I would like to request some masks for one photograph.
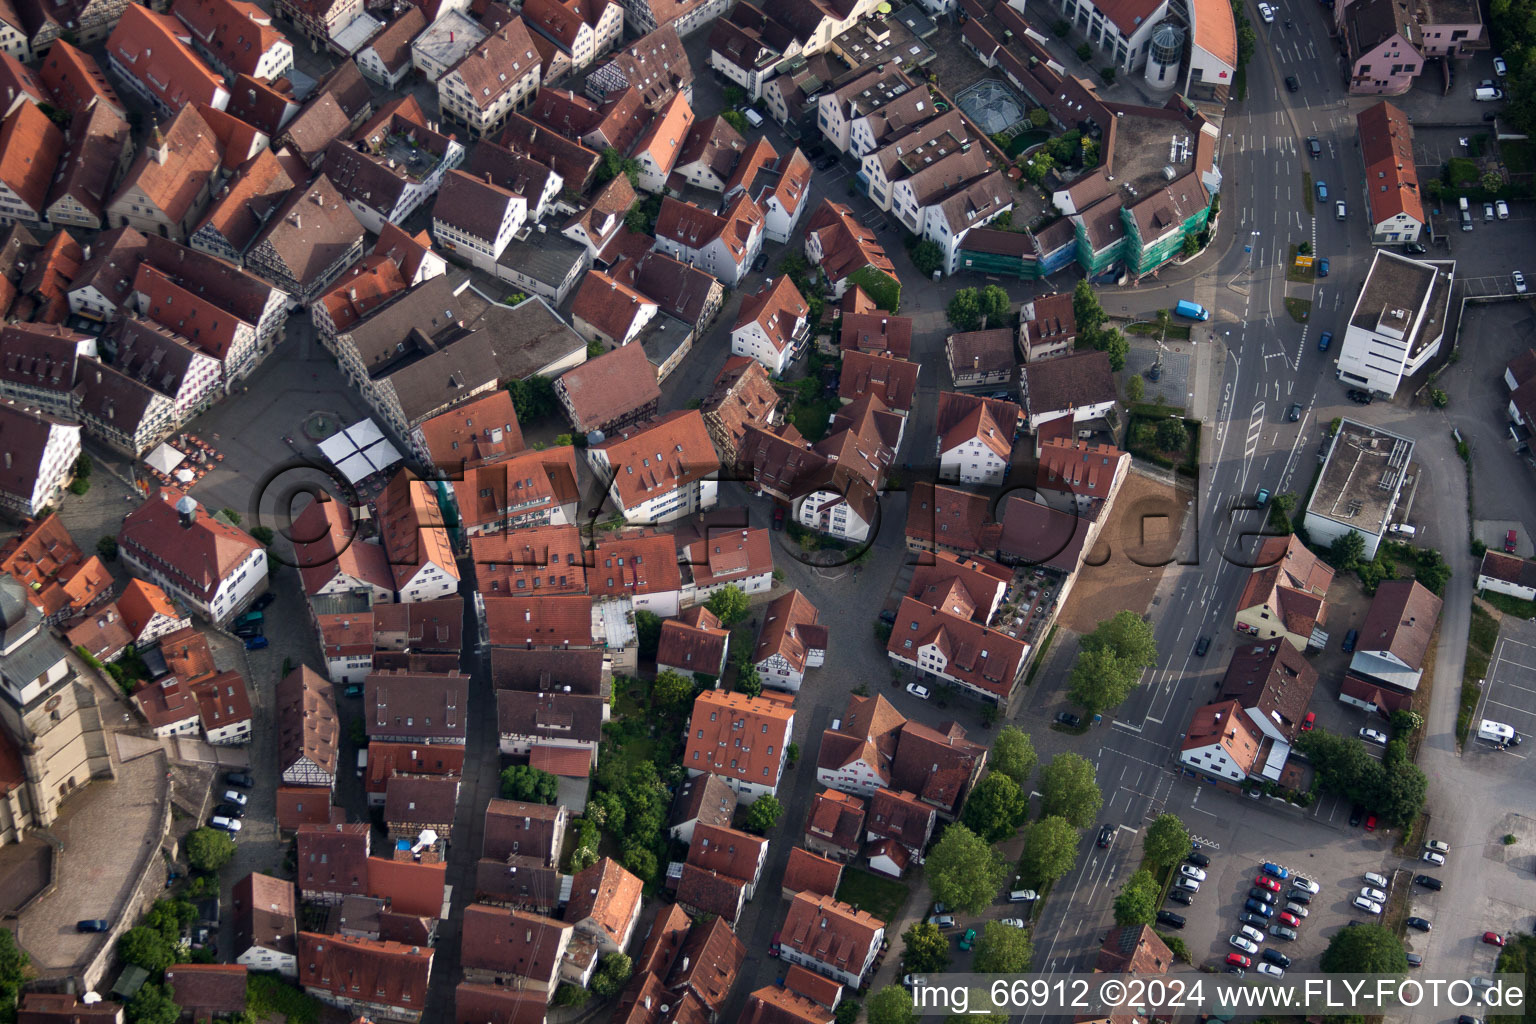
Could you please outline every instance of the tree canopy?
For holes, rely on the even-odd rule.
[[[1136,872],[1128,878],[1114,899],[1115,922],[1122,926],[1142,924],[1149,925],[1154,922],[1161,889],[1159,882],[1150,871],[1144,869]]]
[[[1078,281],[1074,288],[1073,297],[1074,317],[1080,334],[1096,331],[1108,318],[1095,291],[1086,278]]]
[[[502,771],[500,777],[500,796],[504,799],[551,805],[558,800],[558,780],[554,775],[527,765],[512,765]]]
[[[174,1000],[171,987],[148,982],[143,985],[127,1004],[125,1015],[128,1024],[177,1024],[181,1014],[181,1008]]]
[[[691,707],[696,695],[696,688],[692,678],[684,676],[672,669],[667,669],[659,672],[651,686],[651,697],[653,705],[659,710],[667,712],[685,711]]]
[[[946,313],[948,320],[957,331],[968,332],[977,330],[980,326],[982,314],[980,299],[976,289],[972,288],[964,288],[956,291],[952,296],[947,306]]]
[[[1029,735],[1014,725],[1007,725],[1000,730],[992,746],[989,763],[992,770],[1010,777],[1027,793],[1029,784],[1038,762],[1038,756]]]
[[[1069,676],[1069,692],[1072,700],[1093,714],[1118,706],[1125,700],[1140,682],[1144,670],[1155,665],[1158,657],[1157,646],[1151,628],[1141,617],[1130,611],[1123,611],[1100,623],[1094,631],[1084,636],[1080,643],[1081,652]]]
[[[782,804],[772,794],[765,794],[757,798],[748,809],[745,824],[747,830],[760,835],[766,835],[777,827],[783,812]]]
[[[640,657],[646,659],[655,658],[662,625],[661,617],[652,612],[642,609],[635,612],[635,624]]]
[[[232,859],[236,852],[236,843],[226,832],[208,827],[202,827],[189,834],[186,841],[186,848],[189,865],[195,870],[212,873],[216,872]]]
[[[1402,974],[1409,969],[1402,940],[1392,931],[1376,923],[1362,923],[1341,929],[1332,936],[1321,958],[1320,969],[1328,973],[1363,973]]]
[[[17,945],[13,932],[8,929],[0,929],[0,1019],[11,1019],[21,986],[27,977],[30,959],[27,953]]]
[[[951,962],[949,939],[941,931],[937,925],[925,922],[915,922],[902,936],[904,947],[903,962],[908,972],[941,972],[947,970]]]
[[[1076,828],[1086,828],[1095,820],[1102,806],[1102,795],[1095,781],[1093,764],[1075,753],[1065,752],[1057,755],[1042,769],[1040,783],[1043,805],[1043,816],[1059,816]]]
[[[915,1011],[911,995],[899,985],[890,985],[874,994],[867,1002],[865,1007],[868,1024],[916,1024],[918,1017]]]
[[[958,823],[949,826],[928,856],[926,870],[931,890],[938,900],[962,912],[973,913],[979,912],[990,903],[1000,889],[1006,874],[1006,866],[1000,856],[980,837],[964,825]]]
[[[1170,866],[1177,863],[1190,853],[1192,848],[1189,833],[1180,818],[1170,813],[1164,813],[1154,820],[1145,833],[1143,842],[1145,854],[1153,863],[1163,866]]]
[[[1022,853],[1019,862],[1019,869],[1029,883],[1038,888],[1051,883],[1064,876],[1075,866],[1080,833],[1070,822],[1060,816],[1050,815],[1031,823],[1024,829]]]
[[[986,776],[973,790],[966,802],[962,816],[963,823],[988,843],[994,843],[1011,836],[1028,816],[1028,796],[1010,776],[994,771]]]
[[[619,994],[632,974],[632,959],[623,952],[615,952],[603,957],[589,984],[590,991],[600,998],[610,998]]]
[[[724,627],[729,629],[745,619],[750,610],[750,603],[744,592],[734,585],[727,585],[712,593],[705,606],[719,619]]]
[[[1422,808],[1427,791],[1427,780],[1422,771],[1413,763],[1405,740],[1393,739],[1379,762],[1358,738],[1337,736],[1320,729],[1299,734],[1295,747],[1312,762],[1318,786],[1325,791],[1343,796],[1352,802],[1371,807],[1389,824],[1402,827],[1412,821]]]
[[[973,960],[973,969],[980,973],[1009,974],[1023,973],[1029,970],[1032,958],[1032,944],[1027,930],[1004,925],[997,921],[989,921],[982,927]]]
[[[1158,658],[1158,650],[1151,626],[1138,615],[1130,611],[1121,611],[1110,618],[1100,622],[1093,632],[1086,635],[1081,639],[1080,646],[1085,650],[1110,649],[1130,664],[1140,668],[1149,668],[1155,666]]]

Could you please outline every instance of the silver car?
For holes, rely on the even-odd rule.
[[[1379,916],[1382,912],[1382,907],[1380,903],[1371,900],[1364,896],[1356,896],[1353,901],[1353,906],[1368,913]]]
[[[1309,908],[1298,903],[1292,902],[1288,902],[1284,909],[1298,918],[1305,919],[1309,913]]]
[[[1272,936],[1283,939],[1287,941],[1296,941],[1298,937],[1297,931],[1289,927],[1281,925],[1273,925],[1269,931]]]
[[[1385,902],[1386,898],[1386,893],[1381,890],[1369,887],[1365,887],[1360,890],[1360,896],[1375,902]]]

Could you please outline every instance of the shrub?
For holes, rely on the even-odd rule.
[[[1078,46],[1076,50],[1076,54],[1080,60],[1085,62],[1089,60],[1092,55],[1092,48],[1088,43],[1083,43]]]

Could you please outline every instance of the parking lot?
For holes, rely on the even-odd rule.
[[[1536,625],[1505,614],[1502,620],[1499,639],[1490,663],[1477,719],[1490,719],[1510,725],[1522,737],[1536,735]],[[1513,764],[1522,775],[1527,771],[1525,764],[1531,753],[1522,746],[1501,751],[1470,738],[1465,756],[1490,759],[1490,769],[1499,764]]]

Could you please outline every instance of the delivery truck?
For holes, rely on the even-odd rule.
[[[1188,300],[1179,300],[1175,308],[1175,313],[1180,316],[1200,321],[1207,321],[1210,317],[1210,313],[1203,306]]]

